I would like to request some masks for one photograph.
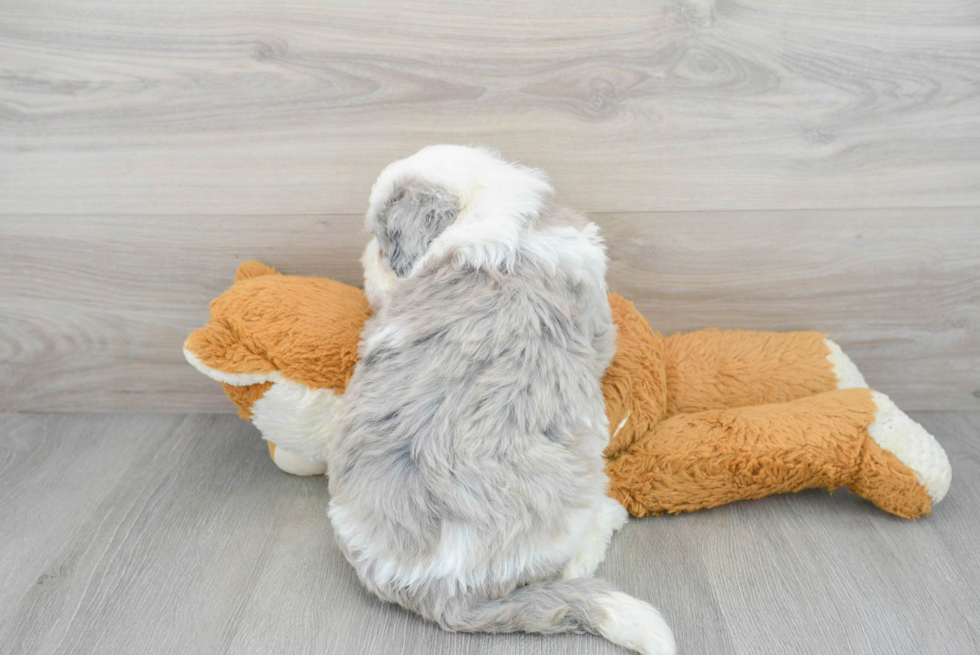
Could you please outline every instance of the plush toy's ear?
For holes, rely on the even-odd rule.
[[[222,323],[212,322],[205,327],[194,331],[186,340],[184,346],[184,354],[189,363],[207,376],[220,382],[237,386],[248,385],[266,382],[271,379],[271,374],[277,371],[274,364],[251,349]]]
[[[263,264],[254,260],[247,260],[238,267],[236,274],[235,281],[240,282],[249,279],[266,275],[278,274],[275,268]]]

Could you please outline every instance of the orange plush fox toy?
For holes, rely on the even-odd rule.
[[[706,330],[661,337],[626,298],[610,293],[610,303],[618,330],[617,353],[603,381],[611,437],[606,453],[611,495],[636,516],[691,511],[740,500],[812,488],[846,487],[888,512],[907,519],[925,515],[947,492],[952,475],[947,455],[935,439],[882,394],[868,389],[856,366],[826,335],[809,332],[780,333]],[[301,475],[326,473],[334,424],[343,404],[343,393],[356,365],[359,335],[370,313],[363,291],[330,279],[287,276],[251,260],[240,265],[234,286],[211,303],[211,323],[191,334],[184,345],[185,358],[201,372],[221,383],[243,418],[251,419],[268,441],[273,460],[282,470]]]

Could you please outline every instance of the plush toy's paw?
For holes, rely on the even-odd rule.
[[[880,508],[903,518],[915,518],[931,513],[932,505],[944,497],[951,482],[951,469],[947,456],[935,438],[898,408],[886,395],[871,390],[871,398],[875,405],[875,419],[867,428],[868,438],[861,451],[858,477],[850,484],[851,490],[872,502]]]
[[[321,475],[327,472],[327,465],[323,462],[315,462],[306,460],[291,452],[278,447],[275,443],[268,441],[270,455],[274,462],[281,470],[294,475],[303,476]]]
[[[868,428],[868,433],[880,447],[894,454],[899,460],[913,471],[919,483],[924,487],[933,503],[941,501],[946,494],[951,482],[951,468],[947,455],[936,439],[921,426],[904,413],[885,395],[872,390],[872,399],[877,407],[875,420]]]
[[[827,359],[831,364],[832,371],[837,378],[837,389],[862,388],[867,388],[868,386],[865,380],[855,364],[843,351],[837,343],[829,339],[825,339],[824,344],[828,347],[829,351]]]

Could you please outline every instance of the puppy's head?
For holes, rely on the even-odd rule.
[[[381,174],[372,189],[365,224],[374,237],[381,267],[399,277],[408,277],[427,253],[455,251],[461,258],[475,265],[498,264],[515,249],[519,231],[528,227],[536,220],[541,208],[554,193],[543,172],[506,162],[497,154],[486,149],[447,145],[426,147],[408,158],[392,163]]]

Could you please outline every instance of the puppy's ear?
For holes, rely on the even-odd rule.
[[[458,201],[452,194],[438,187],[408,185],[395,190],[391,198],[378,215],[375,232],[383,258],[388,266],[400,277],[406,276],[426,251],[433,240],[455,221],[458,213]]]

